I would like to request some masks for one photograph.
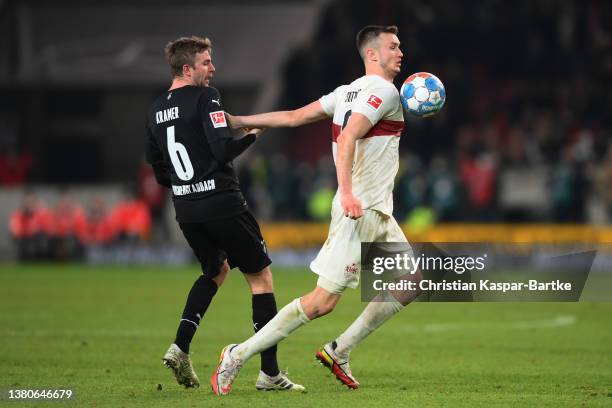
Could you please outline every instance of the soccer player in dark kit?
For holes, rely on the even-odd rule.
[[[241,190],[231,161],[255,141],[261,129],[249,129],[242,138],[234,139],[227,125],[219,92],[209,85],[215,71],[211,57],[212,47],[209,39],[192,36],[179,38],[167,44],[165,52],[172,73],[172,85],[154,101],[147,115],[146,124],[147,141],[146,158],[153,168],[158,182],[172,189],[177,221],[185,237],[201,264],[202,274],[194,283],[188,296],[175,338],[162,360],[174,373],[179,384],[189,387],[199,387],[199,380],[193,369],[189,352],[189,345],[212,299],[231,269],[237,267],[243,273],[252,293],[253,325],[257,332],[277,313],[269,256],[257,222],[251,213]],[[261,353],[261,370],[256,382],[257,390],[292,390],[303,391],[304,387],[289,380],[286,374],[278,370],[275,345]]]

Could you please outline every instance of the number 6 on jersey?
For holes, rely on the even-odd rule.
[[[180,179],[186,181],[190,180],[194,175],[194,170],[187,151],[184,145],[175,141],[175,135],[174,126],[167,127],[167,147],[175,172]]]

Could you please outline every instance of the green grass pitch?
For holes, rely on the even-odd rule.
[[[230,396],[213,396],[208,381],[222,347],[252,335],[250,296],[245,281],[237,271],[232,272],[214,300],[192,345],[194,365],[204,385],[198,390],[185,390],[176,384],[169,370],[163,366],[160,359],[172,340],[185,297],[198,272],[197,268],[99,267],[80,265],[26,265],[0,264],[0,388],[70,387],[76,391],[73,402],[0,403],[4,406],[172,407],[241,406],[257,407],[366,406],[469,406],[612,406],[612,303],[417,303],[410,306],[367,339],[352,355],[352,370],[363,386],[355,392],[343,387],[313,359],[316,348],[338,335],[362,310],[358,291],[350,291],[332,314],[309,324],[280,344],[279,357],[282,368],[289,368],[291,378],[307,386],[308,393],[256,392],[254,385],[260,358],[254,358],[243,368]],[[278,307],[313,288],[315,276],[305,270],[275,268],[274,272]]]

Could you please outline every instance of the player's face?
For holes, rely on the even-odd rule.
[[[395,34],[389,33],[381,33],[379,36],[379,61],[381,68],[394,77],[401,71],[401,62],[403,55],[402,51],[400,49],[400,43],[398,38]]]
[[[211,56],[208,50],[201,53],[197,53],[195,58],[194,67],[190,67],[189,66],[193,85],[201,87],[209,86],[211,80],[215,71],[215,68],[212,62]]]

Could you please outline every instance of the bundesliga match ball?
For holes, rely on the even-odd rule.
[[[426,72],[419,72],[409,76],[403,84],[400,90],[400,97],[402,104],[407,111],[419,117],[426,117],[434,115],[441,109],[444,104],[446,96],[444,86],[440,80],[434,75]]]

